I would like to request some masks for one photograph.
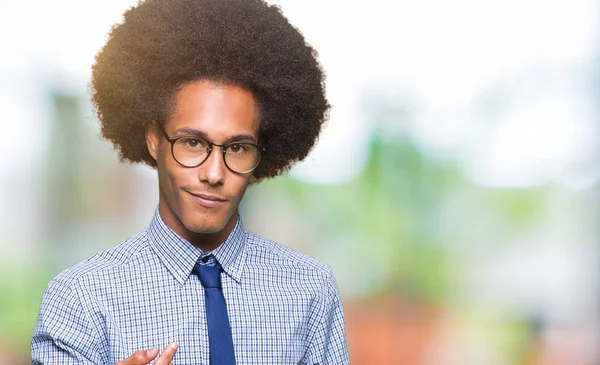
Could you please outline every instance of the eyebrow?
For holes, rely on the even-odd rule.
[[[188,135],[197,136],[205,139],[211,141],[205,133],[199,130],[187,127],[176,129],[175,133],[177,136]],[[223,143],[226,144],[237,141],[246,141],[257,142],[254,136],[246,134],[238,134],[233,136],[227,137]]]

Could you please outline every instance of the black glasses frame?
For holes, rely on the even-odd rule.
[[[184,135],[172,137],[169,136],[161,123],[157,123],[160,130],[165,138],[171,145],[171,153],[174,160],[183,167],[190,168],[194,168],[203,164],[210,156],[213,150],[213,146],[216,146],[222,149],[223,160],[226,167],[231,171],[238,174],[248,174],[254,171],[258,166],[262,157],[261,152],[266,150],[251,142],[243,141],[236,141],[225,144],[218,144],[196,135]],[[190,166],[191,165],[186,165],[177,160],[175,156],[174,149],[175,143],[182,138],[191,138],[203,140],[208,143],[208,152],[205,158],[200,163]],[[258,150],[258,159],[255,166],[250,170],[242,172],[234,170],[227,164],[227,160],[225,156],[227,147],[238,144],[252,145]]]

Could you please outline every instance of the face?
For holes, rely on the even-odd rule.
[[[217,247],[226,239],[236,223],[239,204],[250,181],[251,174],[240,174],[230,171],[225,164],[221,147],[214,146],[212,152],[206,161],[197,167],[187,168],[175,161],[171,153],[171,145],[157,128],[149,127],[146,132],[146,139],[149,151],[157,163],[160,190],[159,211],[166,224],[182,237],[204,250],[211,250]],[[217,144],[224,144],[236,141],[258,142],[258,109],[252,93],[239,87],[202,80],[187,84],[178,92],[173,113],[165,125],[165,131],[171,137],[195,134]]]

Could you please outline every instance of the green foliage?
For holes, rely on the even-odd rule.
[[[29,346],[36,320],[42,294],[49,280],[48,276],[26,267],[16,268],[9,265],[3,265],[0,269],[0,343],[14,354],[25,354],[29,353]]]
[[[491,211],[495,211],[500,216],[510,223],[514,228],[525,228],[529,227],[539,219],[542,212],[541,208],[548,194],[542,189],[524,189],[522,190],[496,190],[491,193],[484,194],[481,198],[482,203],[488,206]]]

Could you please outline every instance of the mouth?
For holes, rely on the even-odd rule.
[[[202,206],[206,208],[214,208],[219,207],[225,204],[226,200],[218,196],[209,194],[200,193],[196,194],[194,193],[188,192],[197,203]]]

